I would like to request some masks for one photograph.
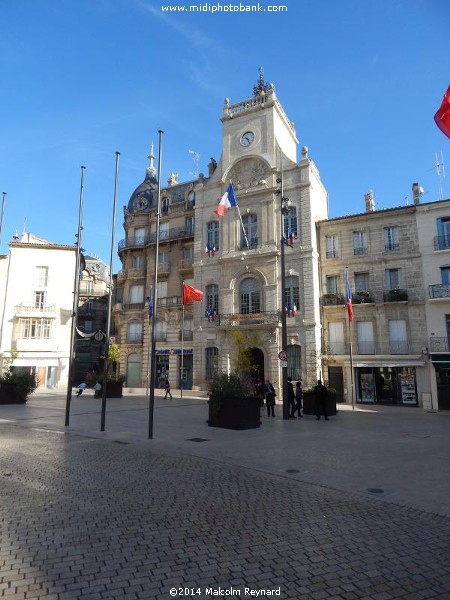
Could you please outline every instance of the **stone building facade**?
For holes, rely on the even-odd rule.
[[[323,361],[330,385],[337,389],[339,397],[348,402],[352,402],[352,384],[354,402],[401,404],[422,404],[422,395],[431,389],[427,357],[427,332],[422,257],[419,243],[416,205],[378,211],[375,210],[372,194],[367,194],[365,213],[321,221],[318,225],[321,260],[321,296],[324,343]],[[346,283],[347,273],[353,308],[353,320],[349,322],[346,305],[347,296]],[[354,366],[352,379],[351,360]]]
[[[442,201],[417,205],[418,241],[422,257],[423,267],[426,318],[427,330],[427,351],[430,358],[429,363],[431,388],[430,393],[433,409],[450,409],[450,199]]]
[[[161,193],[156,331],[157,386],[167,376],[175,386],[203,388],[215,370],[229,371],[236,368],[237,345],[242,342],[250,349],[259,378],[269,378],[280,390],[281,370],[278,354],[281,349],[281,314],[286,310],[288,347],[288,374],[312,383],[318,375],[317,363],[308,358],[321,352],[321,331],[319,281],[319,253],[317,245],[316,222],[327,217],[327,194],[317,169],[304,146],[299,162],[297,156],[298,142],[293,124],[284,112],[273,87],[259,81],[252,97],[235,104],[225,100],[222,116],[222,155],[218,162],[211,160],[208,177],[201,175],[197,180],[179,184],[174,173]],[[148,311],[155,270],[157,207],[157,185],[152,153],[144,182],[135,190],[124,210],[125,239],[118,244],[122,268],[117,278],[119,288],[114,313],[115,329],[121,349],[121,371],[127,373],[129,386],[148,385],[150,335]],[[229,208],[222,218],[213,212],[231,182],[240,208]],[[183,280],[204,292],[203,301],[181,306]],[[284,244],[286,285],[282,293],[281,244],[293,239],[292,245]],[[180,365],[183,350],[183,373]],[[181,328],[184,344],[181,349]]]
[[[447,407],[449,386],[450,292],[450,260],[445,257],[450,250],[450,203],[441,202],[421,204],[418,184],[413,184],[413,205],[376,211],[372,192],[366,195],[366,212],[328,220],[328,196],[306,146],[297,157],[298,142],[293,123],[289,120],[272,87],[260,80],[250,98],[234,104],[226,98],[222,114],[221,159],[211,159],[208,175],[179,184],[175,172],[161,191],[156,319],[156,385],[162,386],[166,376],[174,387],[204,389],[215,370],[229,372],[240,368],[236,361],[240,344],[249,349],[258,377],[272,380],[281,396],[282,369],[278,352],[288,350],[287,372],[294,380],[302,378],[304,387],[311,386],[319,376],[337,390],[338,400],[349,402],[398,404],[430,408]],[[150,338],[149,307],[154,297],[157,209],[157,183],[152,150],[146,176],[124,208],[125,237],[117,248],[123,266],[117,276],[114,333],[121,350],[121,372],[127,374],[129,387],[148,386]],[[229,207],[221,218],[214,212],[231,182],[239,207]],[[182,306],[183,281],[204,292],[203,300]],[[346,284],[347,272],[354,316],[349,325],[346,306]],[[282,313],[286,313],[287,347],[282,343]],[[285,261],[283,288],[282,247]]]

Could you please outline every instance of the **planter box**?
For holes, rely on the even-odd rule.
[[[26,404],[28,397],[19,394],[18,386],[12,382],[8,382],[0,384],[0,404]]]
[[[303,414],[308,415],[316,415],[316,411],[315,400],[314,392],[310,391],[304,391],[303,396]],[[336,405],[336,394],[333,392],[328,392],[326,408],[328,416],[332,416],[337,414]]]
[[[123,396],[123,382],[115,381],[108,381],[106,385],[106,397],[109,398],[122,398]],[[100,394],[101,396],[101,392],[100,390]]]
[[[232,397],[223,399],[218,411],[216,407],[216,400],[210,397],[209,406],[209,412],[208,425],[214,427],[220,427],[229,429],[240,430],[260,427],[261,423],[260,418],[260,397]]]

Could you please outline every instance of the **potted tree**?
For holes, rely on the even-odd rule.
[[[18,353],[12,350],[9,357],[2,356],[3,362],[3,370],[0,376],[0,404],[22,404],[26,403],[29,395],[34,392],[37,386],[37,382],[35,376],[29,371],[14,369],[12,364]]]
[[[261,423],[260,418],[260,399],[255,393],[251,380],[248,376],[237,373],[218,373],[209,381],[209,409],[208,426],[219,427],[238,430],[260,427]]]

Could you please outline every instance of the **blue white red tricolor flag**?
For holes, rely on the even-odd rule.
[[[153,293],[152,287],[150,287],[149,294],[149,316],[151,320],[153,316],[153,300],[152,295],[153,297],[152,291]]]
[[[436,123],[439,128],[446,136],[450,138],[450,85],[445,94],[441,105],[439,109],[435,114],[434,119]]]
[[[214,211],[219,217],[223,217],[227,208],[236,207],[237,205],[237,201],[235,197],[233,187],[231,182],[226,191],[223,195],[216,210]]]
[[[348,313],[349,321],[353,320],[352,296],[348,277],[348,272],[346,272],[346,304]]]

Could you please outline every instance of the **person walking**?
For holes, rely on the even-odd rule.
[[[76,396],[79,397],[83,392],[86,389],[87,385],[85,382],[83,382],[78,385],[78,390]]]
[[[267,412],[267,416],[275,417],[274,410],[276,393],[274,388],[270,381],[267,379],[264,386],[264,390],[266,401]]]
[[[297,418],[295,416],[295,408],[296,410],[295,401],[295,395],[294,388],[292,382],[292,377],[288,377],[287,380],[287,391],[289,406],[289,418],[293,419]]]
[[[302,417],[302,403],[303,397],[302,380],[300,380],[302,379],[298,380],[296,384],[295,393],[296,409],[298,412],[298,418]]]
[[[319,378],[317,385],[316,385],[314,389],[316,416],[317,420],[320,420],[321,415],[323,413],[325,420],[328,420],[327,409],[326,405],[327,403],[328,391],[326,387]]]
[[[168,379],[166,379],[165,382],[165,395],[164,399],[166,400],[167,399],[167,395],[169,395],[171,401],[173,398],[171,392],[171,388],[170,383]]]

